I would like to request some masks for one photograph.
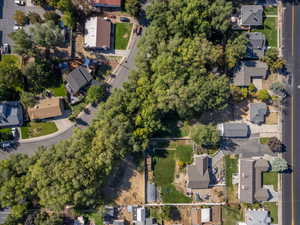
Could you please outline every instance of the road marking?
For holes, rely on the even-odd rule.
[[[295,18],[295,8],[293,4],[292,9],[292,56],[294,56],[294,32]]]

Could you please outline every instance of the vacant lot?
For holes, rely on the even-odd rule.
[[[118,49],[122,50],[127,48],[127,46],[131,33],[132,28],[132,24],[128,23],[116,23],[115,26],[115,49]]]
[[[274,172],[266,172],[264,173],[263,174],[263,185],[273,185],[275,191],[279,190],[278,189],[278,173]]]
[[[37,137],[47,135],[55,132],[58,130],[54,122],[32,122],[28,123],[24,126],[21,127],[21,133],[22,139],[25,139]]]
[[[256,32],[261,32],[265,34],[268,44],[271,47],[277,47],[277,17],[266,17],[264,20],[263,28],[261,29],[253,30]]]

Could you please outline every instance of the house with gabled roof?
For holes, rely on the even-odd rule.
[[[245,138],[249,136],[249,129],[248,125],[244,123],[232,122],[228,122],[226,123],[218,124],[217,129],[219,130],[220,134],[220,136],[227,138]]]
[[[69,73],[67,77],[66,76],[67,85],[66,83],[66,88],[71,95],[76,95],[80,90],[82,88],[88,85],[92,80],[93,79],[90,73],[87,68],[83,67],[84,66],[79,66]]]
[[[263,57],[266,49],[266,38],[264,34],[260,32],[248,32],[245,34],[248,41],[247,47],[246,58],[251,59],[259,59]]]
[[[264,123],[266,114],[267,114],[267,109],[268,109],[266,104],[264,103],[250,103],[249,107],[250,109],[250,120],[252,123],[260,125],[260,124]]]
[[[270,225],[271,223],[271,218],[268,211],[262,208],[260,209],[246,209],[245,212],[245,225]]]
[[[259,5],[242,5],[241,10],[240,18],[239,23],[240,26],[253,27],[257,27],[262,25],[263,23],[263,6]]]
[[[93,6],[97,7],[108,8],[121,8],[122,2],[122,0],[92,0]]]
[[[21,126],[23,123],[23,112],[22,107],[20,103],[16,101],[7,101],[5,102],[0,102],[0,128],[6,127],[10,127]]]

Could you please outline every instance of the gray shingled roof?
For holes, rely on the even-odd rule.
[[[271,223],[271,219],[268,214],[269,214],[268,211],[267,211],[263,209],[258,209],[260,210],[246,210],[245,215],[245,221],[247,225],[269,225]]]
[[[19,102],[13,101],[9,101],[11,102],[1,102],[0,105],[0,127],[4,127],[19,126],[23,124],[23,113],[22,108]]]
[[[262,181],[262,173],[268,171],[269,169],[269,165],[267,161],[263,159],[253,160],[255,159],[240,159],[239,164],[239,174],[240,178],[239,189],[239,198],[241,202],[252,203],[255,201],[267,201],[269,198],[269,194],[268,190],[263,188]]]
[[[250,121],[256,124],[260,124],[264,122],[265,121],[265,117],[267,113],[267,105],[264,103],[250,103]]]
[[[266,47],[266,39],[264,34],[260,32],[248,32],[247,31],[246,36],[248,40],[247,51],[246,56],[247,58],[258,59],[264,56],[264,54]]]
[[[156,187],[154,183],[147,183],[147,202],[155,202],[156,200]]]
[[[267,75],[268,67],[266,63],[256,60],[247,60],[243,61],[236,67],[233,80],[234,85],[239,86],[249,86],[253,78],[258,78],[265,79]]]
[[[124,225],[124,220],[114,220],[113,223],[113,225]]]
[[[263,24],[263,7],[259,5],[243,5],[241,8],[241,25],[248,26],[259,26]]]
[[[232,137],[230,138],[239,137],[248,137],[249,133],[249,129],[247,124],[243,123],[223,123],[222,136],[225,137]]]
[[[88,70],[85,67],[81,66],[80,66],[75,69],[68,75],[66,79],[68,83],[67,87],[69,91],[73,94],[76,94],[80,89],[89,83],[92,79],[92,77]]]
[[[188,188],[195,189],[199,189],[208,188],[208,186],[210,182],[209,170],[208,165],[208,161],[209,159],[207,155],[200,155],[196,156],[195,156],[193,165],[187,165],[188,183]]]

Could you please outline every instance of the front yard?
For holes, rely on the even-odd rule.
[[[264,20],[263,28],[254,30],[252,31],[257,32],[261,32],[265,34],[268,44],[268,46],[273,47],[277,47],[277,17],[266,17]]]
[[[30,122],[23,126],[21,128],[21,135],[22,139],[25,139],[37,137],[47,135],[55,132],[58,130],[55,123],[53,122]]]
[[[271,223],[274,224],[278,224],[278,207],[276,202],[265,202],[267,203],[263,203],[263,207],[269,211],[270,213],[271,219],[272,219]]]
[[[273,185],[275,191],[278,191],[278,173],[274,172],[264,172],[263,175],[263,185]]]
[[[128,49],[127,48],[128,43],[131,33],[132,27],[133,25],[129,23],[116,23],[115,26],[115,49],[122,50]]]

